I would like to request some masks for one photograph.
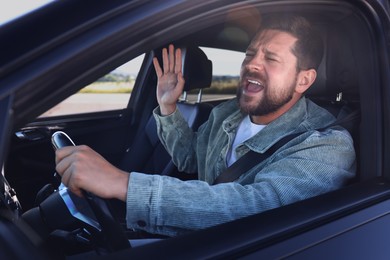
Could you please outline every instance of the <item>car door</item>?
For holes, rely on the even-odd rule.
[[[11,147],[6,166],[7,172],[20,173],[7,176],[10,183],[18,190],[27,191],[20,194],[19,198],[25,209],[35,206],[35,196],[30,195],[36,193],[47,184],[58,185],[58,179],[54,177],[54,152],[51,142],[51,136],[56,130],[65,132],[72,137],[76,145],[88,145],[112,163],[118,165],[127,149],[131,146],[133,139],[146,116],[150,115],[151,109],[156,106],[154,98],[147,94],[144,98],[139,98],[143,85],[147,85],[153,82],[153,77],[149,77],[150,61],[150,54],[139,56],[119,67],[88,85],[62,102],[46,111],[35,120],[18,129],[12,137],[11,142]]]
[[[389,129],[388,89],[389,83],[388,46],[383,39],[389,23],[388,16],[378,17],[379,7],[373,2],[321,1],[317,2],[293,1],[251,1],[236,3],[230,1],[212,2],[209,6],[193,1],[166,1],[148,5],[149,15],[141,25],[132,19],[142,16],[144,9],[140,8],[126,14],[126,29],[121,30],[114,26],[109,26],[110,32],[119,29],[121,36],[105,31],[103,26],[93,33],[84,27],[85,35],[67,35],[67,39],[72,37],[84,53],[72,56],[63,63],[65,70],[59,70],[57,64],[49,64],[51,73],[41,72],[46,75],[42,81],[28,74],[30,83],[20,84],[23,90],[15,95],[18,102],[13,107],[17,113],[14,117],[16,124],[13,130],[19,134],[12,137],[8,159],[21,158],[24,150],[34,146],[38,148],[28,152],[38,158],[52,153],[49,138],[51,130],[64,130],[74,137],[76,143],[86,143],[111,157],[127,147],[122,143],[127,123],[130,135],[140,130],[136,125],[142,125],[143,113],[149,114],[153,104],[149,99],[154,93],[146,90],[154,86],[151,68],[143,70],[139,83],[146,92],[137,89],[132,94],[125,114],[122,110],[77,116],[63,116],[59,121],[44,119],[25,125],[27,120],[46,112],[42,110],[46,101],[53,105],[78,90],[82,83],[86,86],[126,61],[125,56],[133,58],[148,48],[166,44],[181,33],[188,34],[206,27],[202,22],[222,20],[226,17],[218,16],[222,11],[226,13],[242,5],[256,3],[258,8],[266,12],[279,12],[281,6],[289,10],[299,10],[315,18],[325,18],[325,23],[331,19],[333,28],[345,26],[346,32],[353,36],[354,44],[348,45],[358,59],[359,71],[356,75],[360,92],[362,113],[359,142],[362,149],[359,157],[361,164],[360,172],[364,174],[364,178],[344,189],[266,212],[207,229],[194,232],[130,251],[120,252],[124,258],[133,255],[138,258],[147,256],[181,258],[236,258],[248,255],[253,258],[280,258],[295,255],[325,256],[324,252],[333,252],[332,256],[338,256],[337,250],[346,249],[344,256],[352,255],[357,256],[362,252],[369,256],[378,256],[375,252],[388,253],[388,248],[382,243],[376,243],[375,239],[388,241],[388,229],[380,228],[389,218],[389,160],[384,160],[389,151],[389,139],[385,134]],[[71,46],[62,43],[67,42],[63,39],[57,45],[59,52],[47,50],[46,57],[54,58],[58,55],[65,55]],[[107,144],[116,146],[109,150],[97,143],[106,137],[107,130],[119,138]],[[21,140],[19,130],[30,130],[38,135],[37,140]],[[105,32],[114,40],[108,41],[101,37],[98,45],[86,44]],[[31,188],[30,183],[17,176],[14,180],[24,184],[16,191]],[[23,97],[27,92],[32,111],[26,109]],[[121,41],[117,40],[126,36],[125,32],[132,32],[133,40]],[[48,168],[46,177],[50,178],[55,163]],[[60,77],[64,77],[64,84],[54,88]],[[45,132],[45,138],[40,139],[41,131],[35,132],[34,126]],[[373,247],[363,241],[368,237],[377,247]],[[32,161],[25,164],[34,167],[41,161]],[[4,108],[11,103],[10,98],[1,103]],[[150,64],[150,56],[146,55],[144,65]],[[29,178],[29,167],[22,175]],[[22,81],[22,71],[15,80]],[[103,69],[98,64],[110,65]],[[55,158],[44,158],[50,162]],[[9,167],[6,172],[14,173]],[[35,175],[30,181],[40,177]],[[18,163],[14,161],[13,166],[17,167]],[[340,247],[334,250],[335,243]],[[74,65],[80,65],[76,71]],[[49,89],[47,80],[52,85]],[[84,61],[85,56],[91,60]],[[20,142],[22,148],[17,150]],[[352,246],[357,244],[358,250]],[[120,16],[116,21],[122,21]]]

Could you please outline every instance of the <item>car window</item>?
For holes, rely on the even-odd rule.
[[[59,116],[86,113],[99,112],[122,109],[126,108],[137,76],[145,54],[143,54],[122,65],[91,84],[86,86],[76,93],[41,115],[43,117]]]
[[[49,3],[53,1],[51,0],[34,0],[32,1],[1,1],[0,4],[0,25],[11,21],[29,13],[39,8],[40,8]]]
[[[203,47],[201,48],[207,56],[210,61],[211,59],[213,66],[213,73],[211,87],[203,90],[203,94],[202,101],[211,101],[227,99],[233,97],[236,93],[236,89],[238,85],[240,68],[245,55],[243,52],[234,51],[222,49]],[[198,90],[193,90],[188,93],[188,101],[193,102],[197,101],[197,96]]]

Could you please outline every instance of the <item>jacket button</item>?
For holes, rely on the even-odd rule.
[[[141,220],[140,219],[137,223],[138,226],[141,227],[145,227],[146,226],[146,222]]]

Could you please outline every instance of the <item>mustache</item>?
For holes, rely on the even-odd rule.
[[[241,77],[242,80],[249,78],[257,79],[258,80],[264,83],[264,85],[266,81],[266,77],[262,74],[264,73],[254,71],[244,70]]]

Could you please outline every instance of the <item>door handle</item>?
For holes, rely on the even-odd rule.
[[[49,134],[48,130],[40,129],[26,129],[18,131],[15,134],[18,139],[22,140],[35,141],[42,140],[46,138],[48,138]]]

